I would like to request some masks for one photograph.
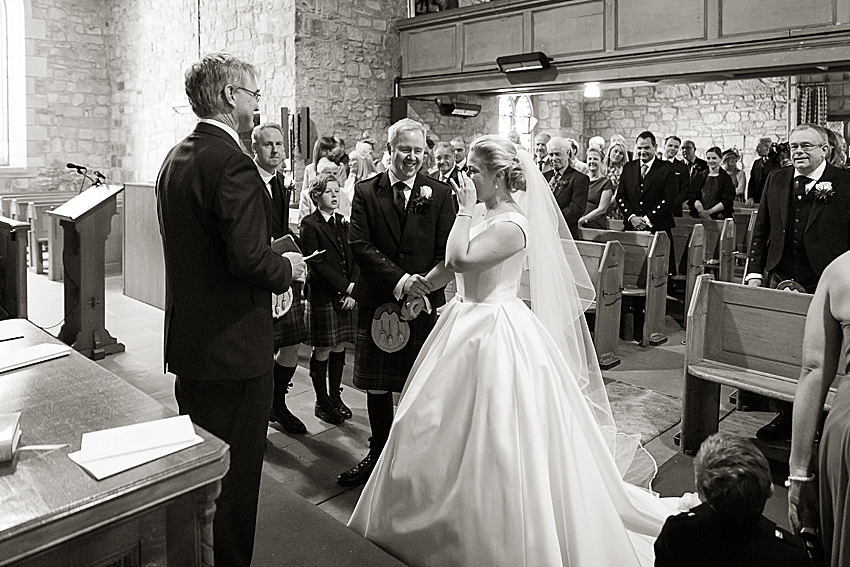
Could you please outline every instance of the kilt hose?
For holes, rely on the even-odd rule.
[[[383,352],[374,342],[371,333],[371,329],[375,308],[358,309],[355,343],[354,386],[364,390],[380,390],[401,392],[411,369],[421,349],[437,320],[436,309],[430,314],[423,312],[415,319],[409,322],[411,334],[408,344],[402,349],[394,353]]]

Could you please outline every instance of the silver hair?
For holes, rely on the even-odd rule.
[[[252,144],[258,143],[259,135],[266,130],[273,129],[278,130],[286,141],[286,134],[280,124],[272,122],[268,122],[259,125],[255,127],[252,131],[251,136]]]
[[[402,132],[411,131],[418,131],[422,133],[423,139],[424,139],[428,136],[424,127],[421,123],[409,118],[404,118],[391,125],[388,130],[388,147],[393,148],[397,142]]]
[[[209,118],[219,114],[224,114],[231,111],[223,96],[224,88],[229,84],[240,87],[247,77],[257,78],[256,68],[250,63],[227,53],[219,52],[205,54],[202,59],[192,64],[185,74],[185,90],[193,111],[199,118]]]

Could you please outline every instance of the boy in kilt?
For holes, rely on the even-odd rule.
[[[446,244],[455,216],[450,187],[419,172],[426,149],[426,135],[422,124],[404,118],[392,125],[388,131],[389,170],[356,184],[353,198],[349,239],[354,262],[360,267],[360,274],[353,291],[358,307],[355,347],[354,386],[367,391],[367,407],[372,435],[369,454],[357,465],[339,476],[338,483],[344,486],[357,486],[367,481],[388,438],[393,418],[392,392],[401,392],[420,349],[436,321],[436,309],[445,303],[444,289],[433,289],[424,275],[444,260]],[[371,328],[376,309],[386,303],[398,303],[421,297],[426,298],[426,308],[410,321],[410,339],[403,348],[391,354],[380,349],[372,339]]]
[[[345,359],[345,343],[354,343],[356,303],[352,295],[359,270],[354,263],[348,240],[348,224],[340,214],[335,212],[339,205],[340,186],[333,175],[323,174],[316,177],[309,185],[309,195],[317,209],[301,221],[300,231],[303,254],[307,257],[316,254],[309,261],[307,284],[308,299],[307,308],[307,321],[309,332],[309,343],[313,348],[310,364],[310,374],[316,395],[315,415],[327,423],[338,424],[351,417],[351,411],[341,399],[341,382]]]

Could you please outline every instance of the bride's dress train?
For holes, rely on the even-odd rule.
[[[517,286],[525,255],[524,250],[485,272],[456,275],[457,297],[444,311],[417,359],[397,410],[390,438],[351,518],[350,527],[411,566],[547,567],[551,566],[624,567],[653,564],[652,544],[666,517],[676,511],[675,506],[623,481],[598,425],[563,355],[542,323],[517,296]],[[472,227],[470,240],[495,222],[514,222],[528,235],[528,222],[524,216],[511,211]]]

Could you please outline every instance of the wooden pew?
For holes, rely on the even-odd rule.
[[[623,246],[625,254],[623,278],[624,295],[628,297],[645,297],[645,316],[641,346],[658,345],[666,342],[667,338],[663,332],[667,297],[669,240],[664,232],[654,233],[631,231],[627,232],[580,228],[579,235],[581,240],[596,242],[608,242],[617,241]]]
[[[693,228],[688,246],[687,257],[686,273],[682,276],[685,280],[684,313],[688,313],[697,279],[705,273],[706,252],[705,233],[705,229],[701,224],[697,224]]]
[[[29,229],[29,224],[0,216],[0,317],[26,318],[28,313],[27,306],[27,293],[26,254],[27,236]]]
[[[757,210],[743,215],[740,219],[737,212],[735,216],[737,248],[734,254],[735,262],[735,273],[733,277],[733,281],[739,281],[743,282],[747,270],[750,245],[751,247],[753,233],[757,216]],[[741,222],[746,219],[746,224],[741,232]]]
[[[617,354],[619,343],[619,330],[622,299],[625,252],[621,244],[615,241],[604,243],[574,241],[586,268],[593,281],[596,299],[588,311],[594,313],[593,339],[596,353],[601,368],[606,369],[612,368],[621,362]],[[518,297],[531,307],[528,269],[521,273]]]
[[[812,295],[714,281],[706,274],[698,279],[688,316],[684,370],[684,386],[681,437],[681,450],[688,454],[695,454],[704,438],[718,430],[720,385],[727,385],[786,401],[793,400],[800,372],[805,321]],[[827,406],[831,406],[834,393],[832,388],[827,397]]]
[[[734,253],[736,249],[736,227],[733,219],[718,220],[710,219],[697,219],[689,217],[676,218],[676,226],[672,229],[674,254],[676,255],[676,266],[682,267],[682,261],[686,254],[691,234],[695,226],[702,225],[705,231],[705,246],[706,268],[718,271],[717,279],[721,281],[732,281],[734,276]]]
[[[68,200],[79,193],[76,191],[58,191],[36,192],[32,192],[9,194],[0,194],[0,216],[12,219],[12,201],[19,198],[34,197],[47,195],[55,197],[64,197]],[[25,214],[25,210],[20,213]]]
[[[76,193],[66,193],[46,192],[14,197],[10,199],[10,211],[12,218],[16,220],[25,221],[28,209],[29,202],[42,203],[49,203],[62,204],[77,195]]]
[[[44,273],[44,255],[47,250],[50,236],[50,231],[51,217],[45,213],[57,207],[62,202],[28,202],[26,219],[31,228],[29,232],[29,266],[38,274]]]

